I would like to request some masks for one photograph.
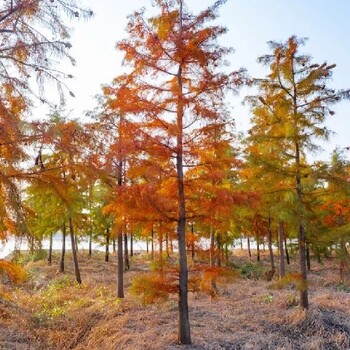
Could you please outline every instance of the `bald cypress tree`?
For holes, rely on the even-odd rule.
[[[270,67],[270,72],[265,79],[257,79],[255,82],[260,94],[248,98],[252,105],[253,116],[252,121],[253,125],[250,131],[251,150],[255,160],[266,174],[275,174],[276,178],[275,188],[286,192],[289,203],[289,207],[294,219],[295,229],[298,238],[300,275],[303,287],[300,293],[300,306],[306,310],[309,304],[307,286],[306,243],[307,210],[304,197],[308,195],[305,179],[313,174],[313,167],[308,164],[306,158],[307,152],[314,152],[319,149],[315,140],[327,140],[330,132],[323,124],[329,115],[335,114],[331,107],[342,99],[349,98],[349,90],[336,91],[327,86],[335,65],[313,63],[311,57],[299,53],[300,46],[304,44],[304,40],[292,36],[286,43],[269,42],[272,53],[259,58],[259,62]]]

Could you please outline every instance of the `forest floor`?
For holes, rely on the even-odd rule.
[[[177,332],[177,302],[175,294],[164,302],[151,305],[143,305],[128,289],[133,278],[147,271],[149,262],[145,254],[132,257],[130,270],[125,273],[126,297],[121,300],[116,297],[116,257],[112,255],[110,262],[105,262],[102,252],[94,252],[92,258],[88,258],[86,252],[80,250],[79,255],[83,284],[75,284],[71,258],[68,253],[65,274],[58,272],[58,254],[54,256],[53,265],[47,266],[46,260],[23,262],[28,275],[26,281],[15,287],[2,276],[0,286],[0,349],[13,350],[31,349],[36,350],[77,349],[102,350],[124,349],[137,350],[208,350],[306,349],[350,349],[350,289],[339,282],[339,273],[334,259],[324,260],[322,265],[312,261],[309,277],[310,309],[307,314],[298,308],[298,290],[291,284],[276,289],[277,281],[267,282],[263,272],[268,270],[267,255],[259,264],[252,258],[246,257],[246,252],[235,252],[231,259],[241,272],[232,282],[218,285],[218,294],[215,299],[202,292],[189,293],[190,320],[193,346],[181,346],[176,344]],[[293,264],[287,268],[291,271],[297,267]]]

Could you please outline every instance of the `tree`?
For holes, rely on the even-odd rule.
[[[259,58],[259,62],[270,66],[270,74],[264,79],[256,79],[256,85],[260,92],[257,96],[249,98],[253,107],[253,127],[250,132],[254,134],[255,146],[260,154],[261,163],[266,171],[283,174],[285,178],[283,186],[287,186],[289,199],[292,205],[299,248],[299,266],[301,279],[304,286],[300,293],[300,306],[307,310],[308,304],[306,254],[306,242],[307,208],[305,198],[307,194],[306,179],[313,175],[313,168],[307,164],[306,155],[308,151],[314,152],[318,150],[315,139],[327,140],[330,132],[323,124],[327,117],[334,114],[331,107],[343,98],[349,98],[349,90],[336,91],[326,86],[335,66],[326,63],[314,64],[309,56],[299,54],[298,49],[305,41],[292,36],[286,43],[269,42],[273,53]],[[265,156],[269,153],[269,159]]]
[[[2,45],[0,51],[0,83],[11,86],[18,96],[27,97],[38,97],[43,101],[48,102],[43,93],[47,81],[55,82],[63,103],[64,97],[63,88],[69,91],[63,80],[72,76],[57,70],[56,65],[56,59],[68,59],[72,64],[76,63],[69,53],[70,46],[69,39],[69,30],[64,18],[92,17],[92,11],[79,6],[76,0],[63,1],[59,0],[54,1],[50,0],[3,0],[0,6],[0,38]],[[31,78],[35,78],[39,85],[39,91],[30,82]]]
[[[176,216],[179,253],[179,323],[178,341],[183,344],[191,344],[188,307],[188,275],[186,249],[186,189],[187,185],[184,170],[187,165],[196,162],[195,151],[197,141],[211,122],[228,118],[223,99],[227,89],[236,89],[244,80],[243,70],[229,73],[219,72],[217,68],[224,63],[223,59],[232,50],[220,46],[216,41],[219,36],[225,33],[226,29],[220,26],[209,26],[205,23],[218,17],[217,10],[225,1],[218,1],[212,6],[197,15],[191,14],[182,0],[173,1],[162,0],[155,2],[160,11],[159,15],[146,19],[144,11],[135,12],[130,18],[127,30],[130,38],[120,41],[117,46],[124,54],[124,63],[130,66],[130,72],[115,79],[113,84],[109,89],[109,95],[114,95],[114,108],[123,117],[133,118],[136,125],[134,139],[143,142],[142,152],[153,156],[173,160],[173,169],[176,179]]]

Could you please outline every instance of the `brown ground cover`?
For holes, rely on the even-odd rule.
[[[14,286],[2,278],[0,293],[0,349],[14,350],[31,349],[35,350],[92,349],[100,350],[125,349],[135,350],[216,349],[256,350],[279,349],[350,349],[350,289],[338,282],[339,278],[334,259],[325,260],[322,265],[313,262],[309,277],[311,307],[307,315],[298,308],[298,290],[291,284],[278,289],[275,281],[269,282],[264,279],[264,273],[268,268],[267,255],[258,266],[254,260],[236,253],[231,260],[244,274],[229,283],[219,285],[219,295],[213,300],[204,293],[190,293],[190,317],[193,345],[185,347],[176,344],[177,317],[177,303],[175,294],[161,304],[144,305],[128,291],[132,278],[147,271],[149,262],[144,255],[133,257],[131,270],[125,273],[127,297],[123,300],[116,299],[116,260],[114,255],[109,263],[103,261],[103,254],[95,252],[90,260],[85,252],[79,252],[83,285],[75,284],[70,255],[67,259],[67,270],[65,274],[57,273],[58,255],[51,266],[47,266],[45,260],[27,263],[28,278],[22,285]],[[296,267],[292,264],[289,268],[292,272]]]

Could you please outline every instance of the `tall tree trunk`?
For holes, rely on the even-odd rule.
[[[89,237],[89,247],[88,249],[89,251],[88,255],[91,259],[92,253],[92,231],[90,228]]]
[[[243,250],[243,239],[241,234],[240,239],[240,249]]]
[[[64,272],[65,268],[65,260],[66,242],[66,223],[64,220],[62,228],[62,247],[60,260],[59,269],[60,272]]]
[[[126,271],[130,269],[129,255],[128,250],[128,235],[125,231],[124,236],[124,270]]]
[[[52,257],[53,241],[53,234],[51,231],[49,239],[49,248],[47,262],[48,260],[48,265],[51,265],[52,263]]]
[[[195,252],[194,235],[194,224],[192,221],[191,226],[191,258],[193,262],[195,257]]]
[[[251,250],[250,239],[251,238],[247,237],[247,242],[248,252],[250,259],[252,257]]]
[[[151,237],[151,260],[154,260],[154,229],[152,226]]]
[[[134,237],[132,232],[130,235],[130,256],[133,257],[134,255]]]
[[[259,232],[257,228],[256,234],[256,238],[257,252],[257,262],[260,262],[260,241]]]
[[[216,264],[216,260],[215,243],[215,235],[212,224],[211,226],[210,224],[210,268],[214,268]],[[217,292],[217,289],[215,277],[212,276],[210,280],[211,288],[211,292],[213,297]]]
[[[186,210],[184,184],[183,161],[183,127],[184,109],[183,92],[182,69],[182,61],[179,64],[177,75],[178,88],[177,105],[177,118],[176,122],[177,126],[176,155],[177,182],[178,192],[178,225],[177,230],[178,238],[179,260],[179,296],[178,307],[179,311],[178,328],[178,341],[182,344],[191,344],[191,339],[189,319],[188,296],[188,274],[186,248]],[[180,0],[179,5],[179,9],[180,27],[178,35],[179,35],[179,49],[181,52],[183,39],[182,20],[182,16],[183,0]]]
[[[118,298],[124,298],[124,281],[123,276],[124,272],[123,259],[123,229],[121,224],[118,224],[117,231],[117,244],[118,248],[117,257],[118,264],[117,269],[117,294]],[[122,150],[120,149],[118,150],[117,173],[117,185],[119,189],[123,186],[123,165]],[[123,125],[123,117],[121,114],[119,122],[119,140],[121,144],[123,134],[122,129]]]
[[[270,259],[271,269],[270,274],[268,279],[271,280],[272,280],[276,270],[275,265],[274,255],[273,251],[272,242],[272,237],[271,222],[271,218],[269,215],[268,224],[268,246]]]
[[[76,279],[76,281],[80,284],[82,283],[81,279],[79,266],[76,248],[75,238],[73,224],[71,215],[70,214],[69,219],[70,234],[71,240],[72,253],[73,257],[74,267]]]
[[[149,240],[150,239],[146,238],[146,251],[148,255],[149,253]]]
[[[279,249],[280,267],[280,277],[284,277],[285,275],[285,260],[283,243],[284,241],[284,231],[283,222],[279,222],[278,232],[279,240]]]
[[[169,235],[167,231],[166,234],[165,238],[166,242],[166,253],[167,259],[170,255],[169,254]]]
[[[311,270],[310,252],[310,248],[309,243],[307,243],[306,248],[306,255],[307,265],[307,269],[308,271]]]
[[[117,260],[118,260],[117,274],[118,280],[118,290],[117,294],[118,298],[124,298],[124,284],[123,275],[124,271],[123,262],[123,233],[121,227],[119,227],[118,230],[117,244],[118,246]]]
[[[116,248],[116,240],[114,236],[112,240],[112,245],[113,253],[116,253],[117,249]]]
[[[222,251],[222,250],[221,233],[218,233],[217,236],[217,266],[220,267],[221,267]]]
[[[284,234],[284,240],[285,252],[287,264],[290,265],[290,259],[288,247],[286,234],[285,236]]]
[[[105,262],[108,262],[109,260],[109,251],[110,239],[110,235],[109,228],[106,229],[106,234],[105,251]]]

